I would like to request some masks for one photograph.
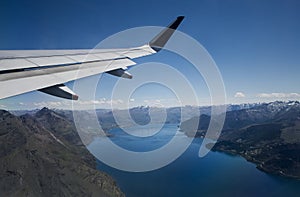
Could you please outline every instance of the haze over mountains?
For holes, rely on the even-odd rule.
[[[200,114],[210,115],[211,110],[211,106],[204,106],[200,107],[194,106],[174,107],[168,108],[163,108],[144,106],[137,106],[139,107],[134,107],[128,110],[126,109],[115,110],[105,109],[96,109],[96,114],[102,128],[106,131],[113,127],[117,126],[117,121],[116,123],[115,117],[121,117],[123,125],[118,126],[128,126],[132,125],[133,120],[137,124],[144,125],[150,123],[157,123],[176,124],[180,124],[181,120],[181,117],[188,119],[196,116]],[[227,105],[227,111],[232,111],[234,110],[247,109],[261,104],[253,104]],[[83,110],[81,111],[75,111],[76,115],[88,122],[93,115],[93,110]],[[73,111],[70,110],[52,109],[51,110],[57,113],[62,114],[71,121],[73,120]],[[9,111],[13,114],[18,116],[26,114],[30,114],[32,115],[38,112],[38,108],[33,110],[19,110]]]

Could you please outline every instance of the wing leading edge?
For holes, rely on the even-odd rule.
[[[127,67],[137,64],[130,59],[151,55],[162,49],[184,18],[183,16],[179,16],[176,20],[163,30],[147,44],[139,47],[130,48],[112,49],[79,50],[18,50],[0,51],[0,99],[9,97],[36,90],[55,96],[68,99],[77,100],[78,96],[71,90],[62,84],[67,82],[105,72],[117,76],[127,78],[133,77],[126,71]]]

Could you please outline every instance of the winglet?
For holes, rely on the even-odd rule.
[[[156,51],[158,52],[159,51],[163,48],[170,38],[175,31],[178,27],[184,18],[184,16],[178,16],[176,20],[173,22],[167,27],[163,30],[149,42],[150,47]]]

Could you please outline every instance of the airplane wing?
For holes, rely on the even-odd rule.
[[[63,84],[67,82],[105,72],[117,76],[127,78],[133,77],[126,71],[127,67],[137,64],[130,59],[151,55],[159,51],[167,42],[184,18],[183,16],[179,16],[176,20],[163,30],[147,44],[137,47],[131,48],[109,49],[81,50],[0,50],[0,99],[9,97],[36,90],[55,96],[68,99],[77,100],[78,96],[70,89]]]

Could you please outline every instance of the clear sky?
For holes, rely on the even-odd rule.
[[[25,1],[9,0],[1,0],[0,5],[0,49],[63,49],[94,48],[99,42],[107,37],[120,31],[139,26],[165,26],[177,16],[182,15],[187,16],[179,29],[194,38],[204,46],[213,58],[218,66],[223,78],[229,103],[261,102],[276,100],[299,100],[300,96],[299,86],[300,82],[300,1],[293,0],[188,0],[126,1],[104,0],[100,1],[92,0],[55,0],[49,1],[29,0]],[[0,108],[15,109],[35,108],[44,106],[62,108],[68,106],[70,102],[37,92],[33,92],[0,101]],[[168,89],[154,85],[149,85],[136,91],[131,100],[133,105],[145,105],[152,101],[168,106],[175,105],[174,96]],[[184,61],[174,60],[172,55],[167,52],[163,51],[151,57],[143,58],[136,60],[137,64],[149,61],[162,62],[181,69]],[[104,76],[103,82],[105,86],[97,96],[98,107],[106,107],[111,102],[118,102],[121,108],[123,100],[111,101],[107,96],[111,85],[117,79],[109,76]],[[209,95],[200,91],[198,95],[203,105],[209,104]],[[199,87],[205,87],[202,79],[197,79],[192,76],[192,71],[186,70],[186,75],[190,74],[192,83],[200,83]],[[72,88],[72,83],[66,84]]]

